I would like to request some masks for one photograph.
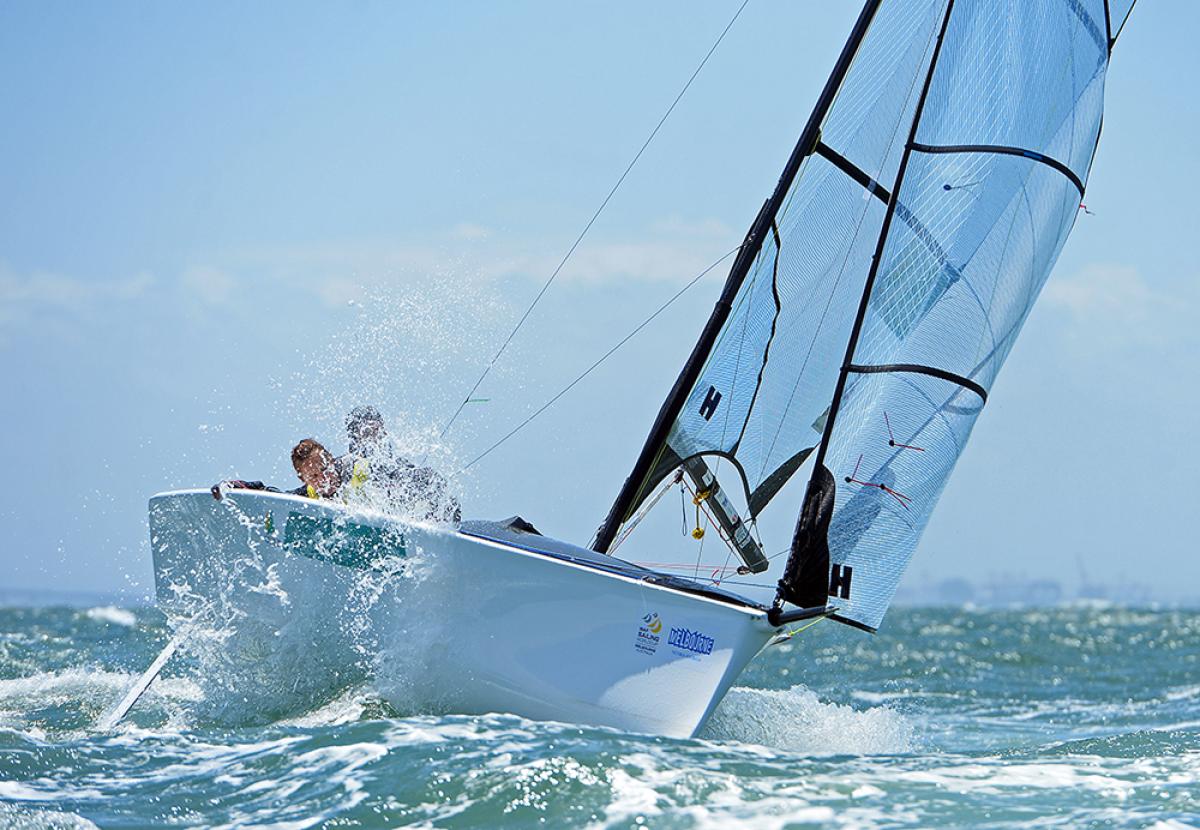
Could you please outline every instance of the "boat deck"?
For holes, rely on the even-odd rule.
[[[542,535],[521,519],[515,517],[502,521],[471,520],[462,522],[459,531],[465,535],[498,543],[525,551],[567,561],[582,566],[617,574],[672,589],[703,596],[723,602],[766,611],[765,606],[720,587],[649,569],[624,560]]]

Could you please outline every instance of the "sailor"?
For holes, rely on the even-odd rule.
[[[374,406],[356,406],[346,417],[345,422],[350,451],[336,459],[342,483],[348,485],[352,493],[363,494],[364,488],[390,491],[414,465],[394,452],[387,435],[381,414]]]
[[[460,513],[457,501],[449,495],[446,479],[432,468],[417,466],[397,452],[386,431],[382,416],[374,406],[362,405],[354,408],[345,419],[350,451],[337,459],[341,480],[346,487],[348,497],[383,503],[381,507],[413,516],[440,521],[458,521]]]
[[[291,457],[294,469],[303,483],[300,487],[289,492],[296,495],[301,495],[316,499],[322,498],[327,499],[336,495],[342,484],[338,466],[332,454],[315,439],[307,438],[300,441],[292,450]]]

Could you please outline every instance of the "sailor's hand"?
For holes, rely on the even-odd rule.
[[[221,500],[224,489],[254,489],[251,483],[244,480],[236,479],[222,481],[214,485],[209,489],[215,500]]]

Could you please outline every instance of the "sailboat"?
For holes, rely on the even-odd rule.
[[[383,591],[396,595],[371,607],[382,653],[422,639],[425,658],[402,675],[376,668],[383,694],[454,713],[499,712],[672,736],[694,736],[755,654],[807,621],[825,618],[874,633],[878,627],[998,374],[1076,219],[1100,135],[1105,77],[1112,49],[1135,0],[867,0],[772,193],[744,238],[713,310],[596,536],[587,546],[549,539],[524,519],[439,526],[286,494],[230,489],[215,500],[207,489],[158,494],[149,505],[157,600],[169,612],[220,602],[237,608],[238,629],[261,654],[282,653],[297,684],[344,678],[356,661],[340,617],[363,573],[401,572]],[[640,548],[635,528],[665,491],[685,487],[742,581],[728,585],[724,568],[681,575],[632,561],[667,557]],[[791,539],[761,540],[757,520],[771,509],[797,515]],[[799,505],[777,498],[790,482],[808,479]],[[438,579],[403,570],[417,561],[432,563]],[[757,599],[741,583],[766,589]]]

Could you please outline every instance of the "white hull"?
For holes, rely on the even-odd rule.
[[[646,581],[655,575],[547,538],[494,526],[499,532],[428,527],[292,496],[254,491],[228,491],[221,502],[203,490],[162,494],[150,500],[150,519],[158,601],[168,614],[217,616],[230,633],[220,646],[267,673],[285,672],[296,687],[318,693],[370,672],[382,694],[403,710],[469,713],[508,712],[535,719],[584,723],[673,736],[695,735],[743,668],[776,633],[762,609]]]

